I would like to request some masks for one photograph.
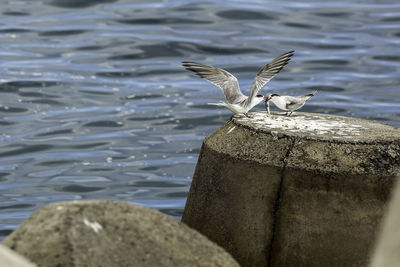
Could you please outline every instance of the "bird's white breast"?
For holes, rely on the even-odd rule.
[[[276,96],[271,99],[271,100],[277,107],[283,110],[287,110],[286,105],[286,101],[280,96]]]

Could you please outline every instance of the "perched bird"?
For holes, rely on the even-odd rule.
[[[305,102],[317,93],[317,89],[311,93],[306,95],[300,96],[281,96],[277,94],[271,94],[267,96],[264,96],[265,105],[268,113],[269,115],[269,106],[268,102],[271,101],[280,109],[288,112],[285,114],[289,116],[293,113],[293,111],[298,109],[304,106]]]
[[[236,114],[243,114],[249,118],[248,111],[261,102],[265,97],[257,92],[278,73],[280,72],[283,67],[287,64],[294,52],[295,51],[290,51],[279,56],[263,67],[258,73],[254,79],[251,87],[249,96],[245,96],[241,91],[239,87],[238,80],[231,74],[223,69],[199,63],[186,61],[182,62],[184,67],[188,70],[192,71],[201,77],[221,88],[226,98],[227,102],[215,103],[209,103],[207,104],[222,106],[226,107]]]

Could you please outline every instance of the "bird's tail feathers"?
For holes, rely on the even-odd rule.
[[[314,90],[312,93],[304,95],[304,97],[310,98],[310,97],[314,96],[317,92],[319,90]]]
[[[317,92],[319,90],[315,90],[311,93],[306,95],[307,96],[314,96]]]
[[[224,106],[226,106],[226,103],[222,102],[218,102],[220,103],[206,103],[209,105]]]

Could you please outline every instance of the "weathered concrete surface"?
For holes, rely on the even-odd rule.
[[[397,172],[400,167],[400,130],[394,127],[365,120],[320,114],[295,113],[291,118],[274,113],[270,116],[262,112],[252,114],[252,119],[241,117],[230,120],[205,139],[198,161],[182,220],[228,250],[243,266],[365,266],[383,213]]]
[[[38,266],[30,262],[22,256],[5,246],[0,244],[0,267],[34,267]]]
[[[388,212],[385,216],[380,228],[381,228],[378,240],[371,262],[370,267],[391,267],[400,265],[400,182],[398,181],[389,206]]]
[[[127,203],[107,201],[73,201],[51,204],[37,211],[10,235],[2,243],[41,266],[164,266],[238,266],[231,256],[222,249],[194,230],[155,210]]]

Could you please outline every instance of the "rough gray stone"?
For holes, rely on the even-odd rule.
[[[239,266],[229,254],[202,235],[170,217],[155,210],[127,203],[107,201],[72,201],[51,204],[39,210],[32,215],[10,235],[4,240],[4,244],[41,266],[160,266]]]
[[[242,266],[366,266],[375,235],[397,173],[400,167],[400,130],[394,127],[360,119],[320,114],[295,113],[291,118],[274,113],[269,116],[264,112],[250,114],[254,118],[234,117],[206,138],[203,143],[182,220],[223,247],[234,256]]]
[[[0,267],[35,267],[36,265],[30,262],[22,256],[17,253],[16,252],[1,244],[0,245]]]

